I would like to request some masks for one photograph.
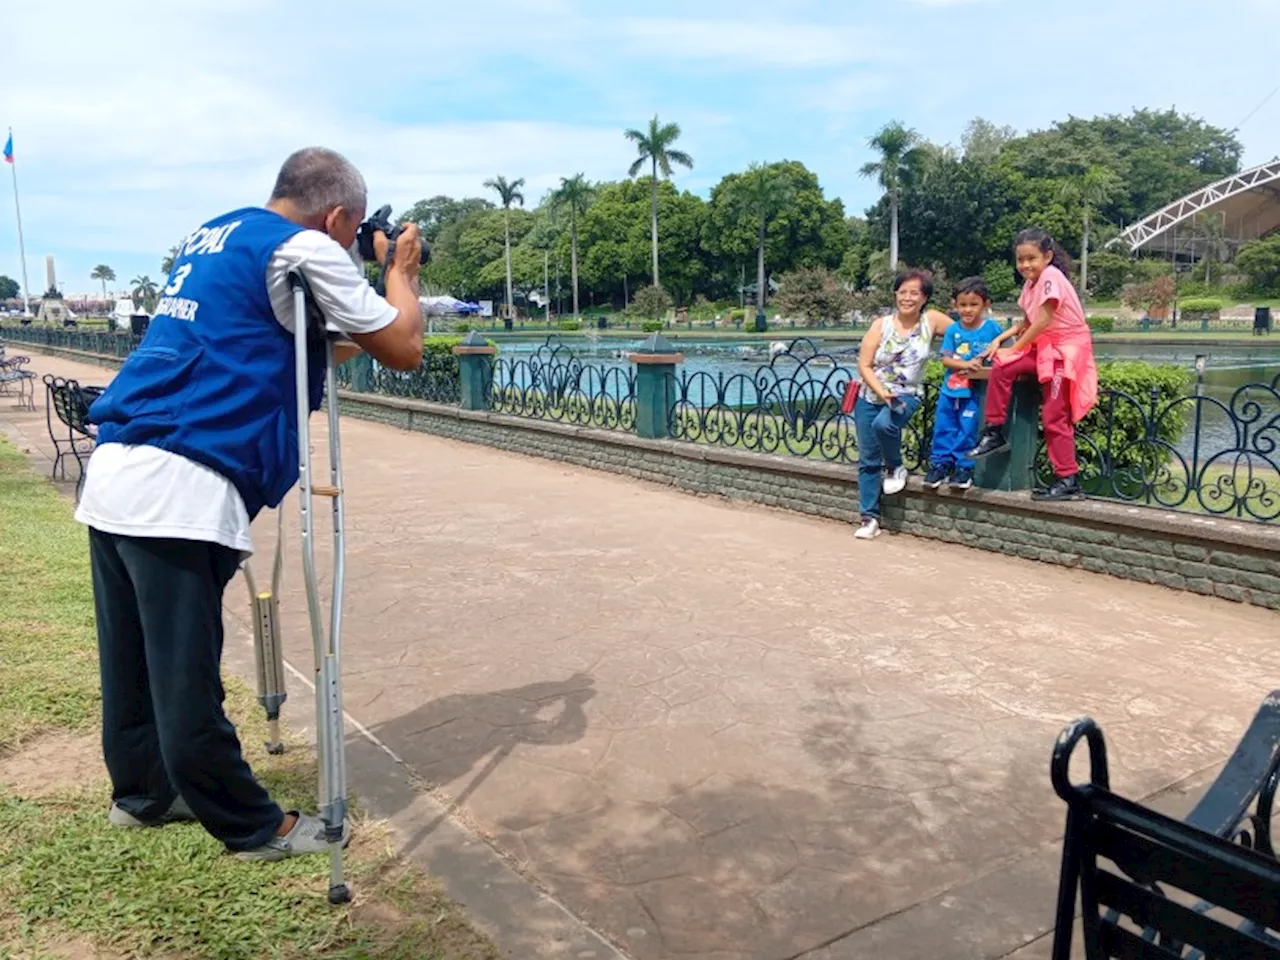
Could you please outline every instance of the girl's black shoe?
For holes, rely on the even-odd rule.
[[[1077,474],[1067,477],[1059,477],[1046,489],[1032,492],[1032,499],[1040,501],[1079,500],[1085,499],[1086,495],[1079,483]]]
[[[1007,452],[1010,446],[1004,435],[1002,426],[987,426],[983,431],[976,447],[968,453],[968,459],[976,460],[999,453]]]

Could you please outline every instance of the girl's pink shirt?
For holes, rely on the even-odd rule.
[[[1044,383],[1053,379],[1056,362],[1062,361],[1064,379],[1071,381],[1071,415],[1074,422],[1082,420],[1098,401],[1097,370],[1092,347],[1092,336],[1077,292],[1059,268],[1049,265],[1034,282],[1027,281],[1018,302],[1029,322],[1035,322],[1044,304],[1053,302],[1053,317],[1051,325],[1039,335],[1032,348],[1036,351],[1038,379]]]

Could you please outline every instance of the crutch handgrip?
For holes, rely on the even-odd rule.
[[[312,484],[311,489],[312,495],[333,498],[338,497],[341,492],[338,487],[328,485]]]

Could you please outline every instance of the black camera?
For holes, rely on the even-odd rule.
[[[406,228],[401,224],[394,224],[391,219],[391,205],[385,205],[379,209],[359,226],[357,233],[357,246],[360,257],[367,262],[377,262],[374,240],[375,233],[380,232],[385,234],[389,242],[385,263],[378,264],[384,269],[393,261],[397,240]],[[430,252],[424,241],[421,245],[419,260],[419,267],[429,262]],[[385,293],[385,278],[380,278],[378,285],[378,293]]]

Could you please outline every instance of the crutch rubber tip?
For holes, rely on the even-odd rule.
[[[348,885],[344,883],[330,887],[328,893],[328,902],[334,906],[351,902],[352,897]]]
[[[267,752],[271,755],[281,755],[285,753],[285,745],[282,743],[267,743],[265,744]]]

